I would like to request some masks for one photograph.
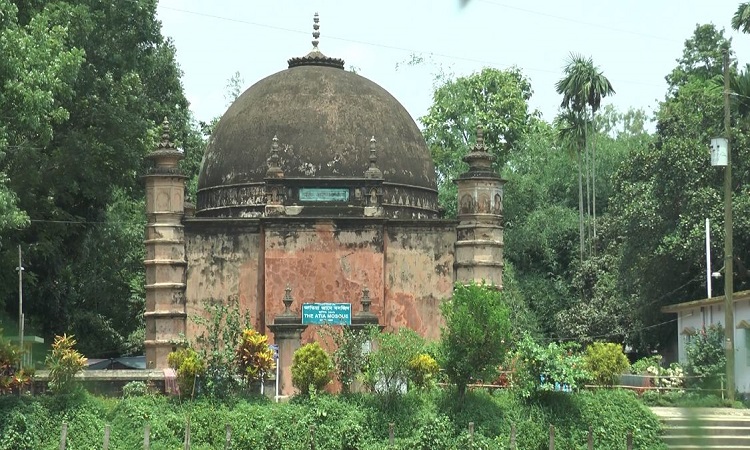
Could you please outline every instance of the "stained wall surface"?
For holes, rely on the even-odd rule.
[[[187,308],[189,317],[203,313],[205,299],[215,299],[224,302],[237,299],[242,309],[250,314],[253,326],[271,335],[267,327],[284,308],[282,301],[287,284],[291,287],[294,300],[292,310],[299,315],[303,302],[347,302],[352,304],[352,314],[359,312],[362,289],[368,287],[372,302],[370,310],[380,318],[380,323],[393,330],[406,326],[431,339],[439,337],[441,320],[439,303],[450,296],[454,280],[454,263],[455,223],[447,221],[401,221],[370,219],[282,219],[198,220],[186,223],[187,261]],[[199,329],[189,318],[187,330],[188,338],[193,340]],[[315,330],[311,328],[303,336],[304,343],[315,338]]]

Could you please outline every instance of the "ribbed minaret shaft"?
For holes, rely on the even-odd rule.
[[[175,148],[170,135],[169,123],[165,117],[162,127],[161,141],[155,150],[147,156],[154,164],[144,177],[145,182],[147,223],[145,240],[146,254],[144,263],[146,271],[145,342],[146,364],[148,369],[159,369],[168,367],[167,360],[168,354],[175,349],[176,343],[185,333],[187,315],[185,298],[186,262],[184,232],[182,222],[184,214],[184,194],[186,177],[177,166],[183,157],[183,153]]]

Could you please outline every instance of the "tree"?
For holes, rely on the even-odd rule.
[[[452,181],[469,168],[461,159],[471,146],[477,125],[483,125],[485,142],[495,158],[494,167],[498,171],[505,165],[511,150],[526,131],[532,116],[527,105],[532,93],[530,82],[517,68],[502,70],[486,68],[480,72],[464,77],[446,79],[433,92],[433,104],[420,120],[424,126],[423,133],[436,165],[440,203],[453,218],[456,213],[455,195],[456,189]]]
[[[456,284],[451,299],[440,305],[446,323],[441,334],[441,353],[444,359],[445,374],[457,387],[459,399],[463,400],[467,386],[472,379],[482,377],[488,369],[497,367],[503,360],[510,343],[511,325],[504,292],[489,286],[472,283],[467,285]]]
[[[581,55],[572,53],[567,62],[564,72],[564,77],[556,83],[556,91],[564,96],[561,105],[567,111],[563,119],[564,125],[561,129],[563,140],[571,145],[580,144],[582,135],[583,147],[579,149],[578,157],[579,169],[579,207],[581,259],[583,259],[583,210],[581,172],[581,162],[586,166],[586,173],[587,197],[591,203],[589,207],[593,213],[593,242],[596,243],[596,165],[595,148],[592,144],[590,154],[588,149],[589,133],[593,135],[594,131],[591,126],[594,122],[594,117],[601,104],[603,98],[615,93],[611,83],[593,62],[593,58],[586,58]],[[590,180],[593,193],[589,194],[589,180]],[[590,178],[588,171],[591,167]],[[583,152],[583,162],[581,156]]]
[[[0,171],[11,175],[6,185],[32,223],[23,230],[7,230],[1,239],[21,243],[26,261],[25,293],[28,326],[47,337],[73,330],[90,356],[107,356],[128,351],[128,339],[137,323],[122,317],[139,317],[142,306],[136,280],[143,272],[142,264],[121,266],[115,258],[100,257],[98,266],[86,259],[114,246],[118,255],[128,254],[141,238],[130,240],[131,227],[113,222],[116,215],[113,210],[143,199],[143,189],[140,182],[144,156],[153,149],[162,117],[168,116],[175,132],[175,140],[184,146],[188,156],[193,155],[190,120],[172,44],[161,35],[155,0],[135,0],[117,4],[90,0],[18,2],[18,27],[27,33],[17,33],[0,42],[30,51],[3,51],[3,54],[28,60],[13,71],[0,72],[3,80],[19,79],[18,88],[36,87],[39,95],[10,89],[6,111],[21,112],[12,122],[23,126],[11,141],[0,167]],[[0,247],[0,297],[8,314],[17,314],[15,284],[10,281],[17,256],[10,246]],[[143,219],[131,216],[135,225]],[[23,108],[23,98],[32,100]]]
[[[634,333],[629,340],[638,350],[649,350],[675,338],[675,327],[668,322],[672,317],[654,313],[664,305],[706,297],[702,275],[705,271],[704,224],[707,217],[712,221],[713,267],[721,268],[723,233],[722,221],[723,175],[721,171],[711,167],[706,147],[711,138],[723,134],[723,90],[715,81],[716,74],[720,73],[727,41],[712,25],[698,25],[692,38],[687,40],[683,55],[669,79],[674,81],[657,113],[657,130],[653,145],[633,150],[614,176],[615,194],[611,202],[612,224],[619,237],[618,251],[621,256],[618,273],[622,298],[627,300],[631,307]],[[734,246],[736,255],[746,255],[750,246],[750,223],[742,218],[750,208],[746,194],[749,152],[747,132],[736,126],[733,130],[733,209],[740,220],[734,226]],[[748,280],[737,276],[735,289],[744,289]],[[720,295],[721,287],[717,287],[715,295]]]
[[[731,25],[734,30],[740,31],[744,33],[750,33],[750,2],[742,2],[738,7],[736,11],[731,20]]]

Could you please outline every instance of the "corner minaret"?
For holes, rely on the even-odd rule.
[[[165,117],[162,126],[162,136],[157,148],[146,157],[154,163],[145,176],[147,222],[145,239],[146,255],[144,263],[146,268],[145,345],[145,353],[147,369],[159,369],[168,367],[167,356],[175,347],[177,342],[185,332],[187,314],[186,310],[185,293],[186,262],[184,232],[182,222],[184,214],[184,194],[186,177],[177,166],[183,157],[182,151],[176,149],[171,140],[169,123]]]
[[[484,282],[502,289],[503,253],[503,229],[502,214],[503,188],[504,180],[492,170],[493,157],[485,147],[482,129],[480,125],[477,129],[476,143],[471,152],[462,159],[469,164],[469,170],[456,179],[458,194],[458,213],[457,240],[455,246],[455,265],[456,281],[461,283]]]

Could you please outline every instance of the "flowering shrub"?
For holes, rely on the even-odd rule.
[[[241,334],[240,341],[236,350],[236,361],[241,375],[247,382],[260,381],[265,379],[267,374],[275,369],[275,364],[273,351],[268,344],[268,337],[259,333],[255,330],[247,327]]]
[[[177,382],[181,396],[190,397],[194,395],[195,390],[196,378],[204,374],[206,369],[205,363],[194,349],[186,346],[168,354],[168,365],[176,371],[177,375]]]
[[[409,379],[417,388],[428,388],[433,386],[435,379],[439,372],[439,366],[436,360],[430,355],[425,353],[421,353],[412,359],[408,364],[409,374]]]
[[[52,345],[52,350],[46,359],[47,366],[50,372],[49,377],[49,385],[50,389],[58,393],[65,393],[71,391],[74,385],[74,377],[78,372],[82,371],[86,363],[86,358],[73,348],[77,342],[73,335],[69,336],[65,335],[60,336],[56,336]]]
[[[21,349],[2,337],[2,329],[0,329],[0,395],[5,394],[10,394],[29,382],[29,377],[22,371],[17,370],[21,357]]]

